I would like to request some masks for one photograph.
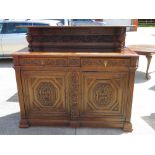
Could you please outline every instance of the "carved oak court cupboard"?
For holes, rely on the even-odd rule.
[[[130,121],[131,115],[134,79],[138,56],[132,51],[124,47],[126,27],[125,26],[105,27],[93,26],[75,27],[69,26],[71,27],[27,27],[28,29],[27,39],[29,43],[29,47],[17,52],[13,53],[14,61],[14,66],[16,73],[16,78],[17,82],[21,116],[20,127],[23,128],[33,125],[44,125],[80,127],[108,127],[121,128],[125,131],[129,132],[132,131],[132,125]]]

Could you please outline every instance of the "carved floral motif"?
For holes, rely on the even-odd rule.
[[[56,35],[58,36],[54,35],[53,36],[39,37],[35,37],[34,36],[33,41],[38,42],[104,42],[117,41],[117,38],[112,37],[114,36],[106,35],[108,36],[102,35],[79,35],[75,36],[71,35],[63,35],[65,36],[61,35],[62,36]],[[27,38],[30,43],[32,40],[32,36],[28,35],[29,36]]]
[[[98,83],[93,89],[93,99],[95,104],[102,106],[106,106],[111,103],[112,97],[113,94],[111,85],[107,83]]]
[[[54,85],[50,82],[41,82],[37,87],[36,91],[36,95],[37,99],[41,105],[46,106],[52,106],[55,102],[57,97],[56,96],[56,89]]]

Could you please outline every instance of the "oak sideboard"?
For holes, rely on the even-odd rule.
[[[27,27],[28,29],[27,39],[30,46],[13,54],[14,62],[14,67],[16,74],[16,79],[17,83],[21,118],[19,127],[24,128],[37,125],[42,126],[42,125],[79,127],[104,127],[121,128],[127,132],[132,132],[131,116],[134,82],[135,72],[137,65],[138,55],[132,51],[125,47],[125,27]]]

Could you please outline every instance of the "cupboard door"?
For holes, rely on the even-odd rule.
[[[26,114],[28,118],[38,119],[42,118],[57,119],[65,119],[69,118],[70,114],[69,113],[69,105],[67,91],[68,93],[66,72],[62,72],[42,71],[22,71],[22,81],[25,107],[26,109]]]
[[[127,99],[126,94],[127,96],[128,77],[128,73],[126,72],[119,73],[117,72],[83,72],[82,75],[82,91],[81,106],[80,104],[81,111],[80,116],[82,120],[87,120],[87,118],[91,118],[91,120],[95,120],[97,117],[97,120],[105,120],[109,118],[111,118],[116,121],[124,120],[125,119],[125,115]]]

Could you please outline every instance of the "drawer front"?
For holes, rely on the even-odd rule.
[[[126,67],[130,65],[130,59],[126,58],[121,58],[123,59],[119,58],[82,58],[81,61],[81,66],[88,67],[92,67],[96,66],[101,67],[115,67],[119,66]]]
[[[69,57],[56,58],[52,57],[54,58],[23,58],[19,60],[20,65],[25,66],[44,66],[59,67],[80,67],[81,65],[80,57],[71,57],[67,58]]]
[[[25,66],[44,66],[61,67],[95,67],[128,67],[130,64],[130,59],[126,58],[92,58],[86,58],[74,57],[70,57],[68,58],[23,58],[19,60],[20,65]]]
[[[20,65],[29,66],[50,66],[59,67],[63,67],[68,66],[68,59],[66,58],[23,58],[19,60]]]

